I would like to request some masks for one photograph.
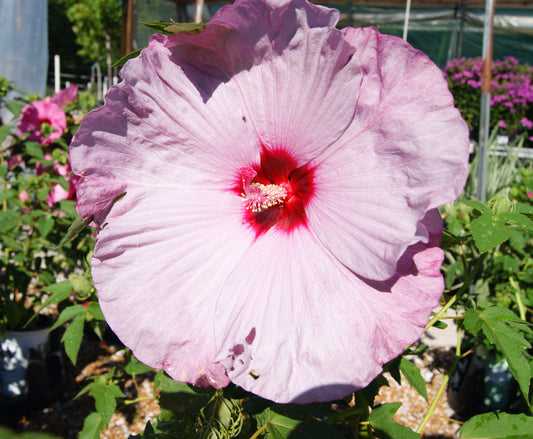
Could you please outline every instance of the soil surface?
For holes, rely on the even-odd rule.
[[[112,343],[95,340],[84,340],[76,367],[65,360],[65,390],[61,399],[43,408],[31,410],[0,410],[0,425],[13,429],[17,432],[32,431],[44,432],[64,439],[76,439],[83,426],[84,418],[94,411],[93,397],[86,395],[73,399],[87,383],[86,378],[107,372],[115,365],[123,361],[123,351]],[[153,373],[147,373],[125,383],[124,393],[130,398],[146,397],[147,400],[128,406],[119,413],[114,414],[109,425],[101,435],[101,439],[127,439],[130,434],[137,434],[143,430],[147,422],[156,418],[159,412],[158,401],[148,399],[153,395]],[[390,385],[382,387],[376,402],[403,402],[395,417],[395,421],[413,429],[417,428],[427,411],[429,405],[403,378],[400,386],[391,376],[386,375]],[[434,399],[443,377],[453,359],[452,348],[438,347],[427,351],[422,358],[411,359],[421,368],[427,389],[429,403]],[[460,425],[451,419],[455,412],[448,406],[445,391],[440,398],[433,416],[425,426],[422,437],[426,439],[445,439],[458,438],[457,432]]]

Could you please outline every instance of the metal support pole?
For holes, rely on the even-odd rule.
[[[476,196],[480,201],[485,202],[486,198],[487,162],[489,142],[490,124],[491,73],[492,61],[493,37],[493,27],[495,4],[494,0],[486,0],[485,7],[484,32],[483,35],[483,56],[482,79],[482,90],[479,135],[478,166],[477,191]]]
[[[60,75],[60,56],[58,55],[54,55],[54,92],[57,93],[59,92],[61,88]]]
[[[195,0],[195,5],[194,22],[197,23],[201,23],[202,21],[203,16],[204,0]]]
[[[407,41],[407,37],[409,21],[410,12],[411,4],[411,0],[407,0],[406,4],[405,17],[404,21],[403,38],[404,41]]]
[[[462,54],[462,50],[464,34],[464,27],[466,16],[466,10],[467,0],[463,0],[461,1],[460,10],[460,27],[458,40],[457,42],[456,57],[460,58]]]
[[[353,27],[353,4],[352,0],[347,0],[347,26],[349,27]]]

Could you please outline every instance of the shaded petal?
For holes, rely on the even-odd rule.
[[[232,82],[236,84],[249,119],[263,145],[271,150],[281,148],[297,159],[299,166],[305,164],[339,138],[352,119],[363,73],[360,64],[352,57],[356,48],[345,42],[342,32],[334,28],[338,18],[338,11],[313,5],[302,0],[290,2],[254,2],[238,1],[230,7],[222,8],[207,25],[204,31],[197,35],[178,34],[170,37],[167,44],[171,49],[173,55],[191,76],[200,70],[223,82]]]
[[[346,267],[365,278],[382,280],[394,275],[398,259],[408,246],[429,237],[417,225],[428,210],[453,200],[460,194],[468,173],[468,130],[457,109],[453,108],[453,100],[440,70],[423,54],[415,50],[398,38],[380,35],[374,28],[346,30],[347,38],[360,48],[358,58],[366,70],[353,122],[340,139],[312,163],[315,167],[315,193],[306,209],[309,225],[322,242]]]
[[[273,229],[256,241],[226,281],[222,294],[218,299],[215,318],[216,345],[219,351],[217,359],[225,365],[230,379],[247,390],[278,402],[295,402],[302,403],[333,400],[365,386],[380,372],[383,364],[399,355],[405,346],[419,339],[430,312],[437,304],[443,288],[440,266],[443,256],[442,249],[419,243],[417,248],[410,248],[415,257],[406,254],[401,270],[391,282],[387,291],[378,290],[341,266],[305,228],[298,228],[289,236]]]
[[[227,275],[234,268],[253,239],[253,234],[241,228],[240,201],[236,197],[211,191],[167,189],[145,195],[134,191],[129,195],[138,202],[121,214],[110,213],[109,224],[99,232],[92,261],[92,271],[102,310],[111,328],[142,362],[156,368],[163,368],[176,380],[204,385],[225,386],[229,381],[223,366],[214,362],[215,355],[213,317],[217,294]],[[115,205],[120,208],[121,200]]]

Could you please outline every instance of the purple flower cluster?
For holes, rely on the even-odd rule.
[[[531,136],[530,132],[533,126],[533,68],[527,65],[521,65],[518,59],[509,56],[501,60],[494,61],[492,65],[491,94],[491,126],[500,128],[517,135],[524,134]],[[464,58],[464,57],[447,62],[444,72],[449,84],[450,89],[454,96],[456,105],[460,110],[471,130],[475,129],[479,122],[479,112],[482,77],[482,58]]]

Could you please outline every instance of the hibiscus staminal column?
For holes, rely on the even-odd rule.
[[[239,174],[243,184],[235,187],[235,192],[240,192],[245,210],[245,220],[255,231],[258,237],[274,226],[288,233],[295,228],[306,225],[305,207],[312,197],[313,191],[313,169],[305,165],[299,167],[294,159],[281,147],[270,151],[263,146],[260,163],[254,166],[240,167]]]

